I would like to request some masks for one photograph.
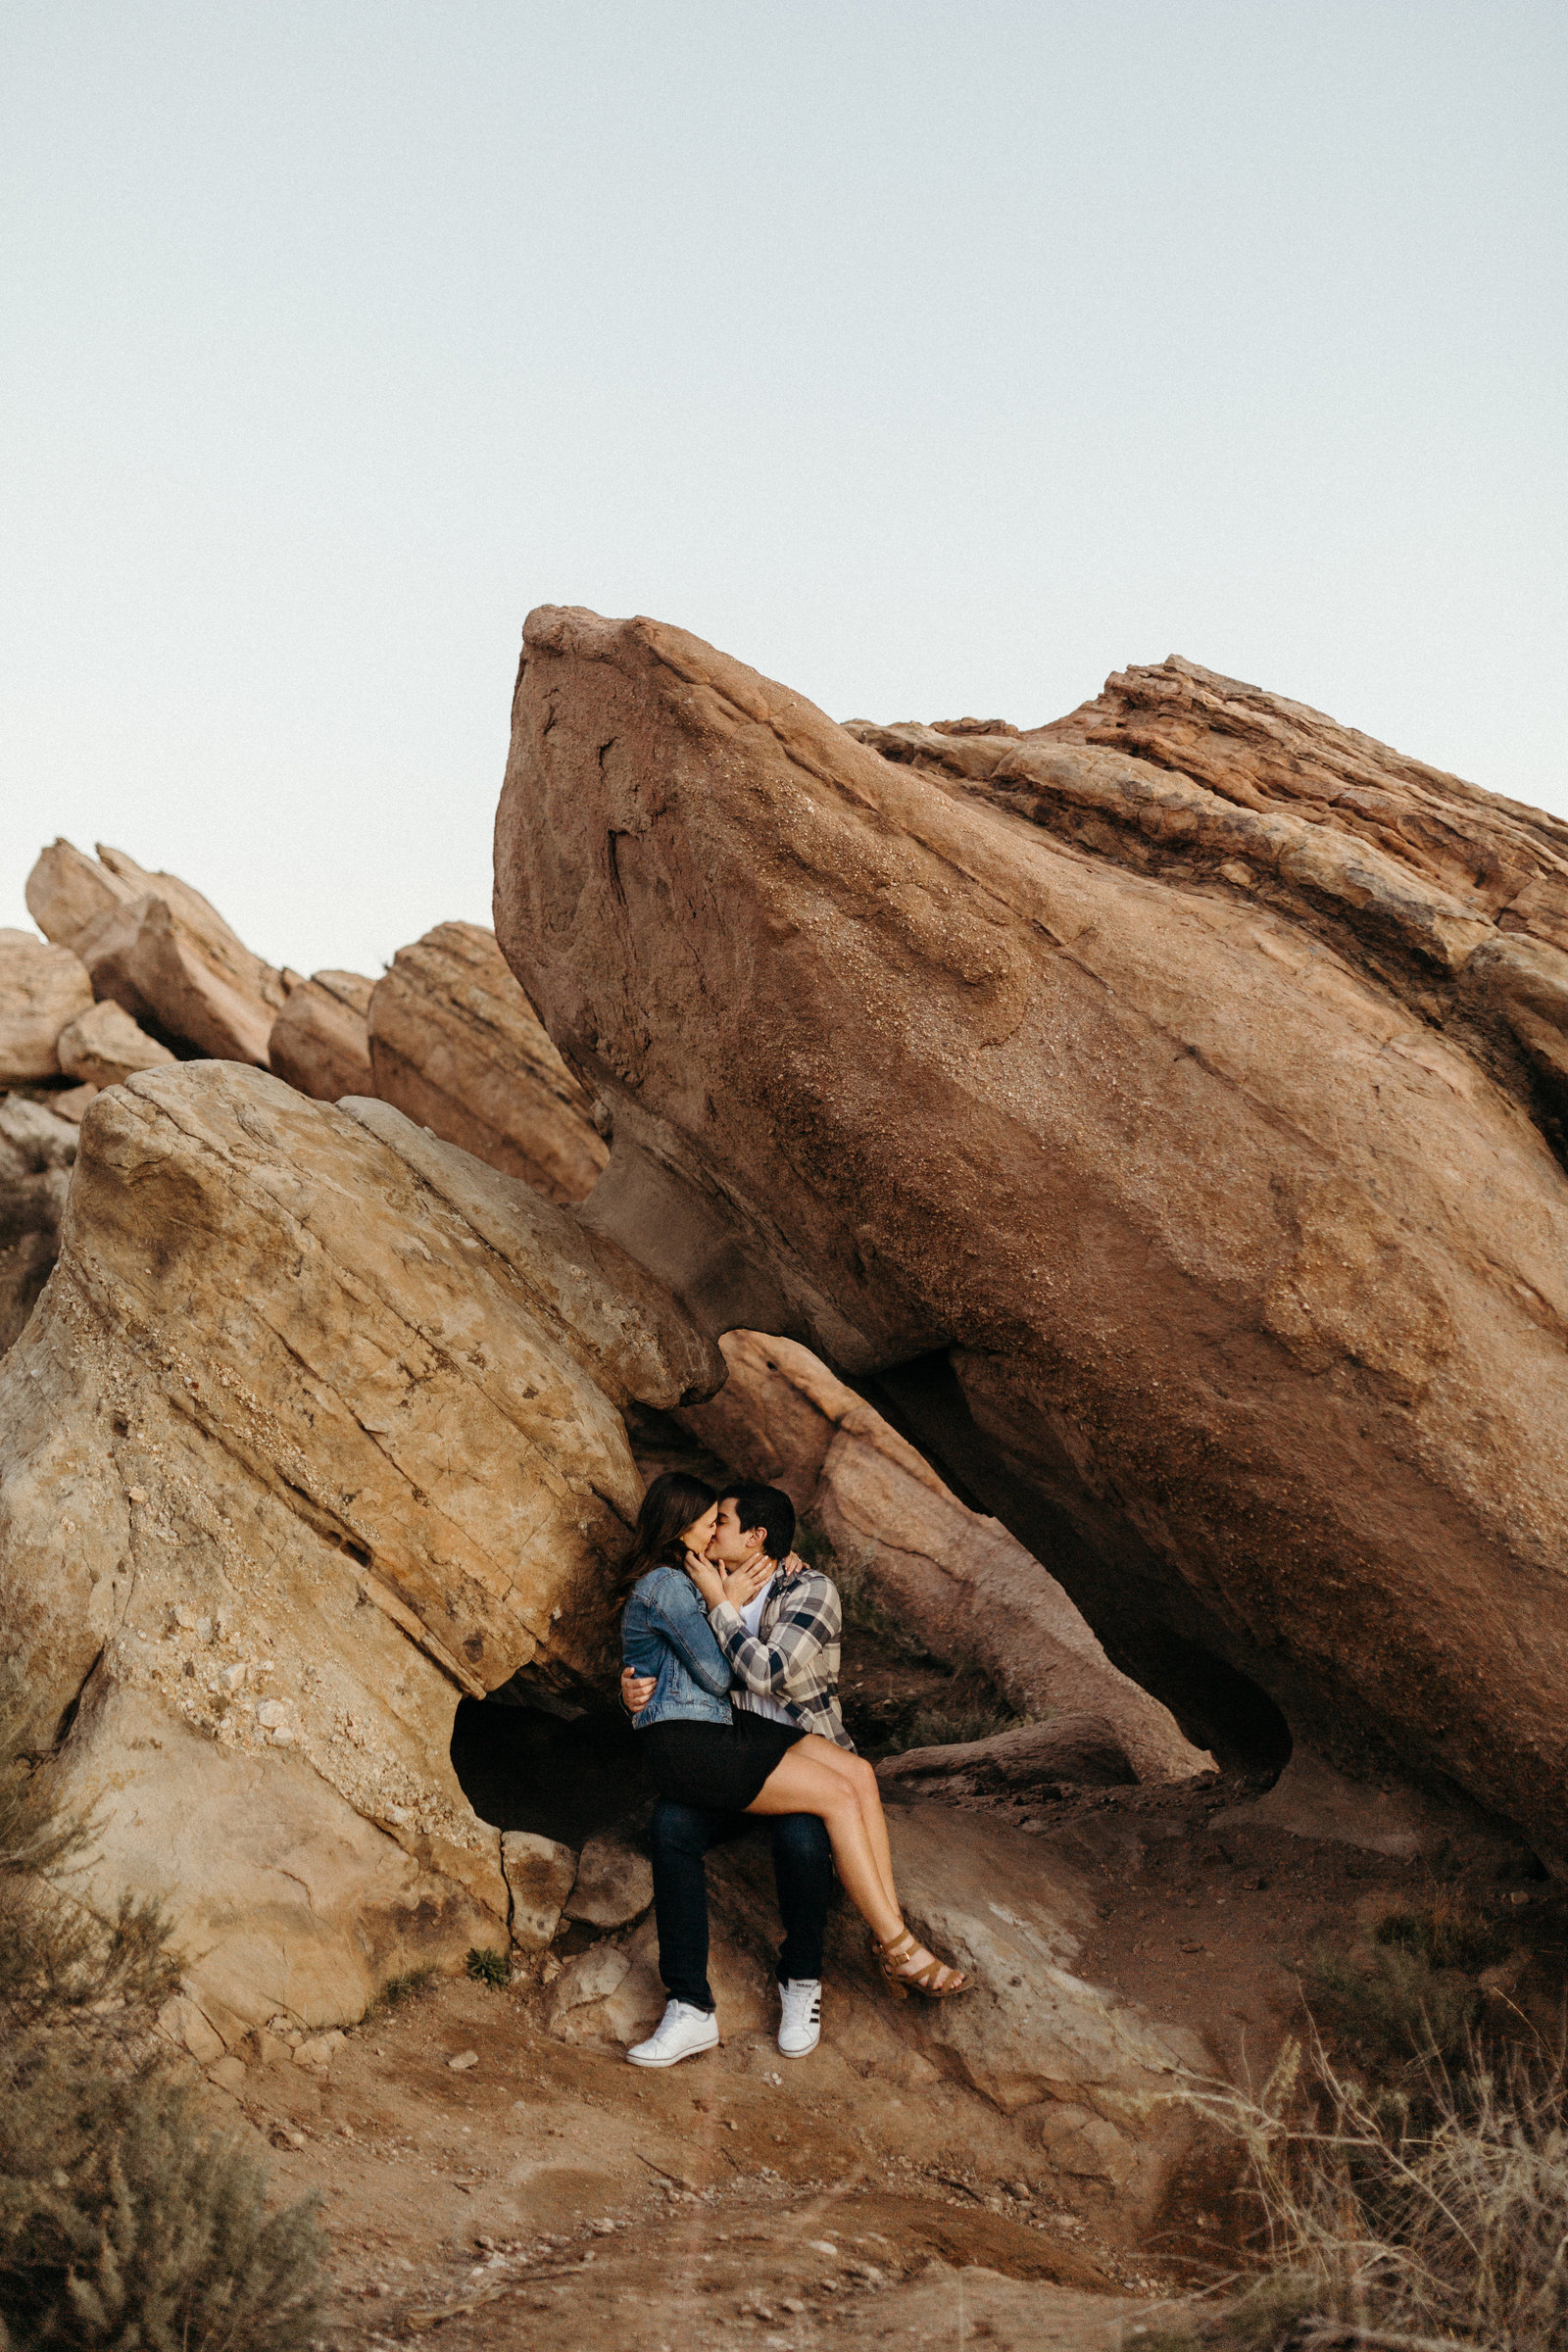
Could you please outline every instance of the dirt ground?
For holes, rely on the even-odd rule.
[[[234,2102],[269,2146],[276,2195],[318,2192],[333,2246],[334,2293],[326,2340],[342,2352],[436,2333],[449,2352],[484,2345],[577,2352],[624,2338],[659,2352],[748,2341],[791,2352],[817,2345],[1134,2347],[1154,2304],[1230,2268],[1249,2221],[1232,2157],[1212,2149],[1194,2158],[1155,2227],[1135,2227],[1107,2185],[1054,2173],[1040,2146],[960,2080],[887,2078],[835,2047],[835,1987],[826,1984],[823,2045],[806,2061],[784,2061],[765,2032],[728,2036],[717,2051],[662,2072],[632,2069],[616,2047],[566,2046],[549,2034],[536,1982],[495,1990],[466,1978],[442,1980],[353,2030],[324,2072],[302,2066],[283,2042],[260,2035]],[[1176,1791],[1117,1790],[1038,1819],[1035,1833],[1096,1878],[1098,1920],[1080,1973],[1203,2034],[1226,2069],[1258,2078],[1300,2014],[1297,1964],[1316,1947],[1344,1948],[1359,1925],[1432,1891],[1421,1867],[1226,1821],[1238,1791],[1221,1785]],[[1473,1898],[1497,1910],[1539,1902],[1540,1890],[1486,1883]]]

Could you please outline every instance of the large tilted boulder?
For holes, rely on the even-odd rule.
[[[675,628],[547,609],[529,619],[497,841],[497,935],[553,1037],[613,1121],[614,1154],[586,1214],[665,1278],[710,1326],[794,1336],[857,1383],[975,1507],[995,1513],[1069,1591],[1118,1665],[1170,1702],[1195,1738],[1276,1739],[1279,1719],[1344,1770],[1444,1775],[1561,1854],[1568,1761],[1568,1281],[1559,1093],[1568,959],[1560,944],[1568,825],[1415,765],[1314,713],[1178,662],[1113,682],[1102,707],[1032,738],[975,728],[845,730],[804,700]]]
[[[78,1140],[75,1126],[40,1103],[12,1093],[0,1100],[0,1355],[6,1351],[20,1336],[55,1264],[60,1227]]]
[[[1039,1757],[1035,1779],[1177,1781],[1210,1768],[1212,1759],[1186,1740],[1168,1709],[1117,1670],[1059,1584],[997,1520],[970,1511],[882,1416],[799,1344],[745,1331],[728,1333],[721,1342],[729,1378],[714,1398],[683,1410],[679,1418],[737,1472],[781,1485],[843,1557],[864,1573],[897,1618],[944,1659],[977,1661],[1018,1713],[1031,1719],[1059,1714],[1098,1725],[1097,1739],[1074,1750],[1058,1738],[1050,1758]],[[1083,1771],[1069,1769],[1078,1750]]]
[[[293,986],[270,1035],[269,1059],[270,1070],[304,1093],[318,1100],[336,1102],[349,1095],[368,1096],[376,1092],[369,1056],[368,1012],[374,982],[357,973],[328,968]]]
[[[548,1690],[609,1689],[617,1666],[609,1580],[642,1494],[619,1411],[633,1395],[672,1406],[720,1378],[721,1360],[647,1275],[563,1211],[372,1102],[351,1116],[238,1063],[197,1062],[134,1077],[88,1107],[53,1281],[0,1373],[0,1619],[33,1703],[26,1745],[43,1756],[61,1801],[96,1810],[96,1856],[84,1887],[104,1907],[124,1887],[168,1905],[195,2008],[225,2040],[281,2010],[314,2025],[353,2019],[384,1977],[506,1938],[510,1903],[497,1833],[473,1816],[449,1763],[455,1704],[524,1672]]]
[[[88,968],[94,996],[115,1001],[139,1022],[205,1054],[266,1065],[270,1027],[287,995],[282,973],[252,953],[203,896],[172,875],[147,871],[122,853],[101,845],[95,860],[60,839],[42,853],[26,884],[26,904],[46,938],[71,949]]]
[[[368,1022],[374,1092],[424,1127],[563,1203],[580,1200],[591,1190],[609,1155],[593,1124],[590,1103],[549,1038],[488,931],[469,923],[448,922],[399,952],[370,997]]]
[[[21,929],[0,929],[0,1087],[23,1084],[58,1075],[61,1067],[56,1044],[62,1030],[92,1004],[92,985],[80,958]]]

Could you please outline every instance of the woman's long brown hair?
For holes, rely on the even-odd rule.
[[[685,1563],[680,1539],[683,1530],[701,1517],[718,1500],[714,1491],[703,1481],[682,1471],[663,1472],[651,1483],[640,1509],[632,1549],[618,1577],[616,1589],[622,1598],[649,1568],[661,1564],[683,1568]]]

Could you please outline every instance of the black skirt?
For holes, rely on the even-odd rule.
[[[662,1796],[710,1811],[742,1812],[751,1805],[785,1752],[807,1735],[802,1729],[739,1709],[728,1724],[675,1720],[652,1725],[641,1735],[652,1777]]]

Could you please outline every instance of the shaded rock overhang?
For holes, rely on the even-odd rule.
[[[1177,662],[1130,674],[1055,729],[850,727],[676,628],[549,608],[529,617],[496,839],[496,933],[557,1044],[613,1119],[614,1152],[584,1215],[669,1283],[708,1329],[743,1326],[799,1338],[871,1394],[967,1496],[997,1515],[1057,1573],[1118,1662],[1182,1711],[1267,1694],[1300,1735],[1347,1764],[1446,1776],[1555,1849],[1567,1757],[1568,1310],[1556,1083],[1568,960],[1550,935],[1568,905],[1568,828],[1411,762],[1298,707]]]

